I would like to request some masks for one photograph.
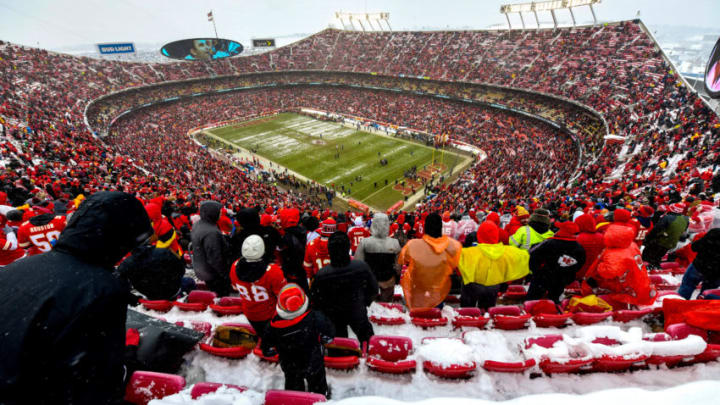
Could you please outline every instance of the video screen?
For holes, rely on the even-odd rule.
[[[705,73],[705,89],[712,98],[720,98],[720,38],[716,43],[711,54]]]
[[[239,43],[235,41],[225,39],[207,38],[198,38],[194,39],[187,39],[175,41],[167,44],[162,47],[161,52],[164,56],[175,59],[184,60],[202,60],[206,61],[236,56],[242,52],[243,46]]]

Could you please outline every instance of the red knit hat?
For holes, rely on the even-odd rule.
[[[621,208],[614,210],[613,218],[613,222],[626,222],[630,221],[631,217],[631,214],[628,210]]]
[[[654,212],[653,208],[649,206],[645,205],[639,208],[639,216],[642,217],[649,217],[653,216]]]
[[[293,319],[305,313],[309,305],[309,300],[300,286],[294,283],[290,283],[283,287],[279,293],[276,307],[277,315],[284,319]]]
[[[557,237],[572,237],[579,232],[579,228],[577,224],[570,221],[566,221],[568,222],[556,223],[554,224],[559,228],[558,232],[553,236]]]

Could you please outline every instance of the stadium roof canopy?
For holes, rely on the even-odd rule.
[[[597,19],[594,10],[592,6],[601,2],[603,0],[551,0],[547,1],[533,2],[526,3],[508,4],[500,6],[500,12],[506,15],[509,27],[512,28],[508,14],[517,12],[520,16],[523,28],[525,30],[525,24],[522,12],[531,12],[534,14],[538,28],[540,27],[537,13],[539,11],[550,11],[552,15],[554,25],[557,29],[557,22],[555,10],[568,9],[572,17],[573,25],[577,25],[572,8],[575,7],[588,6],[592,13],[594,22],[597,23]]]

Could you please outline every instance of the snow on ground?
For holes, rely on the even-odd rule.
[[[497,402],[474,398],[436,397],[415,402],[404,402],[383,397],[369,396],[329,401],[328,404],[335,405],[449,405],[542,405],[546,404],[557,405],[609,405],[634,404],[640,401],[647,404],[658,405],[699,404],[711,404],[717,402],[717,394],[720,390],[720,381],[696,381],[665,390],[649,391],[637,388],[619,388],[600,391],[580,396],[557,393],[547,393],[526,396],[503,402]],[[192,400],[188,389],[181,393],[158,400],[151,401],[149,405],[263,405],[263,394],[253,391],[247,391],[242,393],[232,389],[222,388],[215,393],[204,395],[196,400]]]
[[[421,342],[424,337],[461,338],[466,330],[464,347],[443,347],[439,352],[455,349],[463,352],[467,346],[478,364],[485,360],[516,361],[532,355],[524,352],[524,342],[527,337],[562,333],[574,339],[604,335],[612,335],[640,347],[638,336],[652,332],[649,326],[640,321],[623,324],[607,320],[593,328],[570,325],[562,329],[538,328],[531,324],[528,329],[516,331],[480,330],[469,328],[453,330],[452,325],[424,330],[411,324],[392,326],[373,325],[376,335],[408,336],[412,339],[415,351],[412,357],[419,360],[417,371],[409,375],[395,376],[370,371],[362,359],[359,368],[349,371],[327,370],[327,378],[335,399],[376,396],[404,401],[417,401],[429,398],[453,396],[497,401],[508,400],[529,395],[550,393],[583,394],[621,387],[657,390],[699,380],[720,380],[720,362],[669,369],[665,367],[622,373],[598,373],[545,376],[536,377],[529,374],[510,374],[489,372],[479,368],[473,377],[467,380],[446,380],[425,373],[422,369],[422,356],[435,356],[435,350],[427,352],[430,341],[424,348]],[[180,372],[186,379],[189,387],[196,382],[205,381],[240,385],[261,393],[271,389],[283,389],[284,378],[279,366],[263,362],[251,355],[244,359],[234,360],[217,357],[195,349],[185,356],[186,363]],[[228,322],[246,322],[245,316],[218,317],[208,310],[202,313],[183,312],[175,308],[164,314],[138,308],[140,312],[165,318],[169,321],[206,321],[215,326]],[[397,403],[386,399],[380,400],[366,398],[339,402],[343,404],[371,403],[375,405]],[[216,405],[225,404],[254,404],[243,395],[242,399],[219,400],[215,402],[196,402]],[[570,403],[564,396],[552,396],[553,404]],[[674,352],[678,347],[658,347],[658,352]],[[687,341],[679,348],[685,350],[699,342]],[[157,404],[184,404],[189,402],[157,402]],[[533,403],[520,398],[515,404]],[[629,350],[630,346],[622,345],[617,350]],[[448,306],[442,313],[446,316],[451,312]],[[599,394],[588,398],[606,398]],[[622,391],[630,396],[634,391]]]

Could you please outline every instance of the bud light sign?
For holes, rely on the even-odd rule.
[[[110,43],[106,44],[97,44],[98,49],[101,54],[116,54],[135,53],[135,48],[133,43]]]

